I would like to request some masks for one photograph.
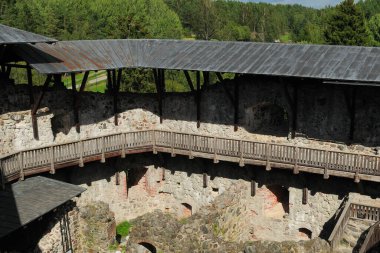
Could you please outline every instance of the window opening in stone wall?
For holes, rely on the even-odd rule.
[[[182,217],[186,218],[191,216],[192,214],[192,206],[190,204],[186,203],[182,203],[183,208]]]
[[[142,246],[149,251],[151,253],[156,253],[157,251],[156,247],[149,243],[145,242],[141,242],[138,244]]]
[[[268,217],[279,218],[283,218],[285,214],[289,214],[289,193],[288,189],[283,186],[279,185],[270,185],[268,186],[267,187],[268,191],[266,192],[265,201],[265,215]]]
[[[312,237],[312,231],[306,228],[299,228],[299,235],[300,239],[304,240],[311,239]]]

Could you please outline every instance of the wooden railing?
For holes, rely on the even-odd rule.
[[[328,240],[333,251],[339,245],[345,230],[347,224],[350,218],[360,219],[373,221],[377,222],[380,221],[380,208],[356,203],[352,203],[349,201],[347,201],[342,212],[341,213],[337,222]]]
[[[369,251],[373,248],[379,245],[380,241],[380,220],[370,227],[370,228],[366,236],[364,241],[359,250],[359,253],[365,253]]]
[[[195,156],[212,159],[216,162],[220,160],[237,162],[242,166],[249,164],[262,165],[291,169],[296,173],[300,171],[306,171],[323,174],[328,178],[329,174],[340,176],[351,177],[357,179],[362,178],[369,181],[374,176],[380,176],[380,156],[366,155],[317,149],[280,144],[242,140],[237,139],[157,130],[144,131],[120,133],[82,140],[21,151],[4,157],[0,157],[0,167],[5,181],[9,181],[32,174],[39,173],[48,169],[54,174],[55,169],[74,165],[96,160],[104,161],[105,157],[120,155],[124,156],[128,153],[146,152],[148,151],[187,155],[191,158]]]

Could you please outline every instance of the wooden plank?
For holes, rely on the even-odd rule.
[[[80,133],[79,113],[79,109],[77,92],[76,83],[76,75],[75,73],[71,73],[72,91],[73,109],[74,119],[74,123],[77,133]]]
[[[197,121],[197,128],[200,128],[201,114],[201,92],[200,77],[200,73],[198,70],[196,73],[196,84],[197,88],[196,93],[196,103]]]

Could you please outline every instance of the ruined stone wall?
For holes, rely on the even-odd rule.
[[[125,159],[117,158],[109,159],[105,165],[97,162],[86,165],[83,169],[76,167],[59,171],[54,177],[63,179],[70,182],[88,188],[77,201],[79,207],[93,201],[102,201],[109,204],[111,211],[115,213],[115,218],[117,223],[135,218],[158,209],[165,213],[169,213],[180,219],[184,219],[201,211],[208,206],[218,214],[214,225],[222,238],[227,241],[242,242],[257,240],[303,240],[309,238],[299,229],[307,229],[311,231],[311,239],[319,236],[328,237],[331,232],[332,226],[336,220],[335,214],[346,195],[358,195],[361,200],[370,198],[353,192],[362,192],[368,195],[380,190],[372,185],[367,186],[364,182],[359,186],[348,180],[332,178],[328,180],[323,180],[322,176],[304,174],[294,175],[290,172],[278,170],[267,172],[262,168],[249,166],[243,168],[231,163],[221,163],[216,165],[206,159],[199,159],[189,160],[185,157],[171,158],[167,156],[145,154],[143,155],[130,155]],[[256,197],[250,197],[250,184],[254,177],[257,186]],[[302,191],[307,185],[308,191],[308,200],[306,204],[302,204]],[[207,187],[203,189],[203,173],[207,173],[208,182]],[[119,185],[116,185],[116,171],[120,171],[119,176]],[[222,193],[228,196],[221,198]]]
[[[305,80],[299,87],[298,118],[299,137],[294,140],[288,140],[288,126],[292,119],[291,110],[284,91],[285,84],[279,83],[278,80],[248,76],[240,79],[240,88],[239,131],[233,132],[233,106],[221,85],[212,85],[203,91],[201,105],[201,127],[196,129],[196,108],[194,98],[191,94],[166,94],[163,105],[164,123],[159,125],[157,102],[155,95],[143,94],[120,94],[120,103],[119,126],[114,126],[113,113],[113,99],[110,94],[90,93],[82,94],[80,100],[80,110],[81,134],[76,133],[73,121],[72,94],[71,90],[54,90],[46,93],[38,113],[39,141],[33,139],[30,114],[29,95],[25,86],[6,86],[0,97],[0,155],[23,149],[76,140],[106,134],[132,130],[159,129],[244,138],[249,140],[270,141],[282,143],[297,143],[298,145],[327,148],[337,150],[353,149],[359,151],[373,153],[370,147],[378,146],[380,142],[380,101],[376,98],[377,88],[358,88],[357,93],[355,144],[367,146],[353,145],[347,147],[344,143],[332,143],[327,141],[348,141],[350,120],[344,96],[347,86],[335,86]],[[233,95],[233,82],[226,80],[226,87]],[[289,87],[292,87],[292,81],[288,81]]]

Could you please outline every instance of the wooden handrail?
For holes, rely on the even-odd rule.
[[[376,221],[378,224],[380,220],[380,207],[370,206],[351,202],[349,199],[345,204],[343,211],[341,212],[338,220],[328,240],[329,243],[333,251],[339,245],[344,232],[346,226],[350,218],[354,218],[358,219]],[[380,227],[379,229],[377,237],[372,240],[379,240],[376,242],[380,242]]]
[[[372,249],[372,248],[380,243],[380,220],[370,227],[370,228],[366,236],[364,241],[359,250],[359,253],[365,253]]]
[[[376,156],[355,154],[344,152],[302,147],[294,145],[279,144],[213,136],[160,130],[142,130],[97,136],[72,142],[67,142],[19,151],[0,158],[2,162],[4,175],[6,177],[10,174],[18,173],[22,176],[23,170],[49,165],[54,174],[54,164],[69,161],[77,161],[81,164],[84,157],[101,155],[102,159],[106,153],[119,151],[124,154],[127,150],[146,147],[153,148],[154,152],[158,148],[164,149],[169,147],[170,151],[159,151],[173,153],[179,150],[187,151],[186,155],[192,158],[193,154],[198,154],[212,155],[212,157],[206,157],[217,161],[216,156],[233,159],[244,165],[246,161],[260,161],[270,164],[274,163],[292,166],[296,172],[302,167],[326,169],[333,171],[341,171],[356,174],[359,178],[359,173],[363,175],[380,175],[380,158]]]

